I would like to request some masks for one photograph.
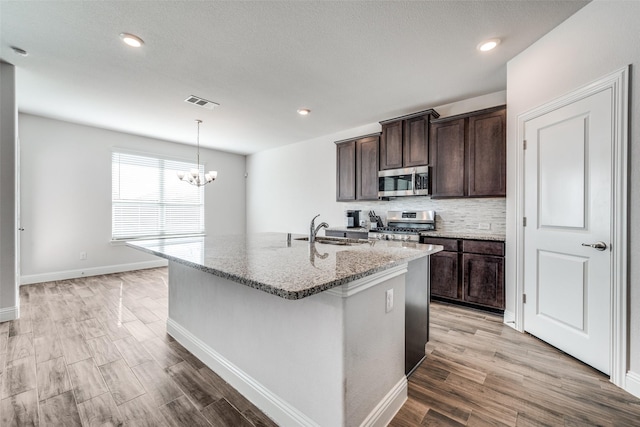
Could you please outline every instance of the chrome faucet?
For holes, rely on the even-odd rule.
[[[320,214],[318,214],[311,220],[309,234],[309,243],[311,243],[315,242],[315,239],[318,232],[322,227],[327,228],[330,226],[325,222],[320,223],[316,228],[314,222],[316,218],[320,216]]]

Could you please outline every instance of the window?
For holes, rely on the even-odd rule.
[[[112,156],[112,240],[119,240],[141,238],[158,238],[204,234],[204,188],[190,185],[178,179],[177,171],[186,171],[196,167],[194,163],[130,153],[113,151]],[[201,164],[200,168],[202,173],[204,168]]]

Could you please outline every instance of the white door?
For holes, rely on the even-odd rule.
[[[524,306],[524,329],[534,335],[606,374],[610,374],[612,271],[612,257],[610,249],[612,224],[612,149],[613,145],[612,102],[612,89],[607,89],[525,122],[524,127],[526,146],[524,153],[525,176],[524,189],[525,193],[524,208],[526,223],[524,230],[524,288],[526,299]]]

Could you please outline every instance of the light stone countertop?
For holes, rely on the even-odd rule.
[[[310,244],[306,241],[295,240],[302,235],[292,235],[291,246],[287,246],[287,233],[259,233],[248,235],[235,235],[138,241],[127,242],[127,246],[195,268],[286,299],[301,299],[413,260],[441,251],[442,246],[403,242],[371,240],[367,243],[344,246],[319,243]]]
[[[439,238],[465,239],[478,240],[496,241],[505,242],[506,239],[504,235],[461,232],[433,231],[426,232],[421,232],[420,236]]]

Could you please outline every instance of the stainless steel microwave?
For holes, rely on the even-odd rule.
[[[429,195],[429,166],[422,166],[417,167],[378,171],[378,197],[389,197],[410,196]]]

